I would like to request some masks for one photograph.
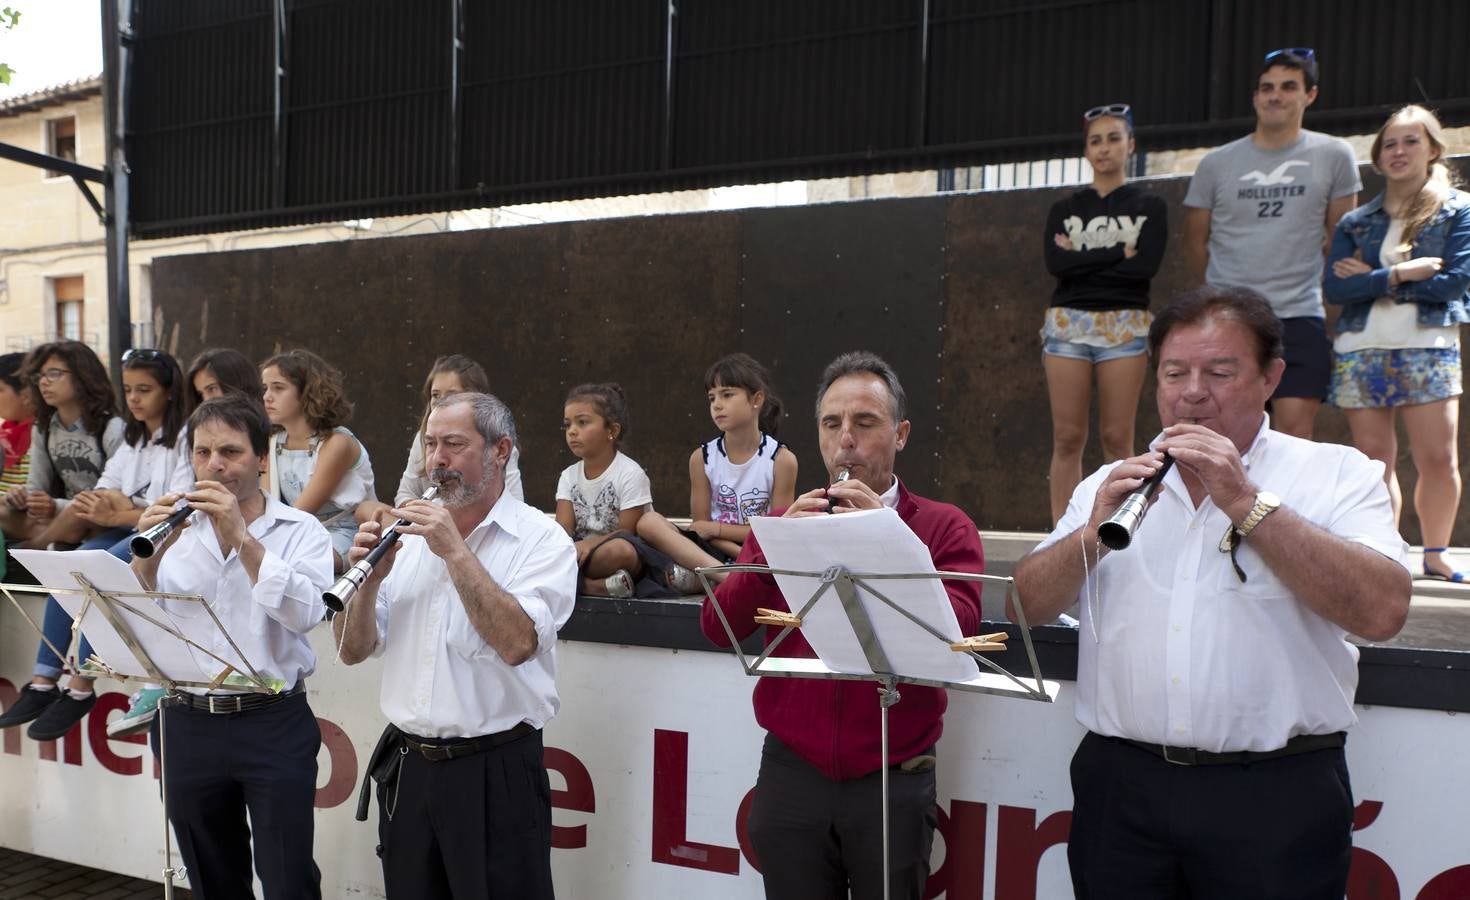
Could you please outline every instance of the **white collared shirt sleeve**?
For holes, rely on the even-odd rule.
[[[332,583],[332,552],[330,539],[325,529],[316,523],[315,529],[308,524],[293,531],[287,541],[277,550],[262,541],[265,550],[251,594],[252,601],[264,609],[268,616],[289,630],[304,635],[322,621],[326,611],[321,595]]]
[[[537,646],[534,656],[540,656],[555,646],[558,630],[568,620],[574,608],[577,584],[577,567],[575,546],[563,535],[551,532],[539,540],[516,572],[501,588],[514,597],[534,625],[537,638]]]
[[[123,442],[112,455],[107,458],[103,470],[96,483],[96,490],[117,490],[126,492],[123,485],[129,480],[130,472],[137,464],[139,450],[131,444]]]
[[[1384,465],[1359,453],[1344,453],[1337,475],[1331,521],[1324,527],[1334,535],[1366,546],[1409,569],[1408,546],[1393,524],[1391,499],[1383,478]]]

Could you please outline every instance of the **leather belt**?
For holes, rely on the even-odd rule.
[[[231,714],[250,711],[279,703],[298,695],[304,693],[304,682],[298,682],[294,687],[287,691],[275,694],[253,693],[227,694],[195,694],[182,691],[175,695],[179,704],[190,709],[216,714]]]
[[[492,734],[473,738],[454,739],[437,741],[425,741],[407,733],[403,735],[408,748],[420,754],[427,760],[433,762],[444,761],[466,757],[489,751],[514,741],[537,730],[527,722],[522,722],[510,729]]]
[[[1345,731],[1329,734],[1299,735],[1288,740],[1285,746],[1271,751],[1241,751],[1220,753],[1148,743],[1129,739],[1103,736],[1109,740],[1142,750],[1175,765],[1189,766],[1244,764],[1292,756],[1327,749],[1342,748],[1345,744]]]

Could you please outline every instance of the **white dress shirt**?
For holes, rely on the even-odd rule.
[[[211,520],[204,513],[193,513],[189,526],[164,554],[158,567],[157,586],[158,591],[204,596],[245,657],[263,677],[283,679],[288,689],[313,672],[316,660],[306,634],[323,620],[325,610],[321,594],[332,584],[332,550],[327,531],[313,515],[289,507],[274,498],[267,498],[264,512],[248,525],[248,533],[264,546],[265,553],[254,585],[236,551],[224,557]],[[195,615],[203,613],[182,601],[164,600],[163,604],[174,614]],[[218,670],[220,663],[197,650],[191,650],[206,672]],[[228,660],[228,641],[220,637],[211,649]]]
[[[1196,509],[1176,467],[1166,475],[1159,494],[1128,549],[1105,555],[1079,596],[1081,607],[1076,716],[1081,725],[1099,734],[1215,752],[1266,751],[1282,747],[1293,735],[1341,732],[1357,722],[1354,710],[1358,653],[1343,630],[1295,599],[1254,550],[1252,537],[1241,542],[1236,557],[1248,580],[1242,583],[1219,545],[1231,522],[1207,495]],[[1269,430],[1267,419],[1242,459],[1248,478],[1260,489],[1278,494],[1286,508],[1336,536],[1362,544],[1407,567],[1407,549],[1394,524],[1382,466],[1349,446],[1307,441]],[[1058,542],[1087,523],[1098,488],[1115,463],[1089,476],[1074,492],[1065,516],[1041,547]]]
[[[153,431],[141,448],[124,441],[108,460],[96,486],[98,490],[107,489],[118,490],[133,501],[136,506],[145,507],[164,494],[191,490],[195,482],[190,456],[187,428],[180,429],[174,446],[170,447],[157,443],[162,436],[162,428]]]
[[[553,520],[505,492],[465,541],[495,583],[514,597],[535,627],[537,646],[533,657],[518,666],[509,666],[474,630],[444,561],[432,552],[422,537],[404,536],[392,570],[379,589],[376,610],[379,639],[373,654],[383,656],[381,707],[385,716],[400,729],[423,738],[477,737],[507,730],[524,721],[541,729],[560,707],[555,685],[555,647],[558,629],[568,620],[574,607],[578,573],[575,548],[567,534]]]

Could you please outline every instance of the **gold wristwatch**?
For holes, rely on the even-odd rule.
[[[1256,494],[1255,503],[1246,517],[1239,526],[1234,529],[1241,539],[1246,538],[1259,524],[1266,516],[1280,507],[1282,500],[1275,494],[1268,491],[1261,491]]]

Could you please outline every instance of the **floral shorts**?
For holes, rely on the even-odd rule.
[[[1336,354],[1329,402],[1337,407],[1347,409],[1379,408],[1430,403],[1458,396],[1462,393],[1462,376],[1459,347],[1445,348],[1369,349]]]
[[[1051,340],[1102,347],[1116,347],[1147,337],[1153,316],[1148,310],[1135,308],[1101,311],[1091,311],[1052,306],[1047,310],[1041,334],[1043,341]]]

